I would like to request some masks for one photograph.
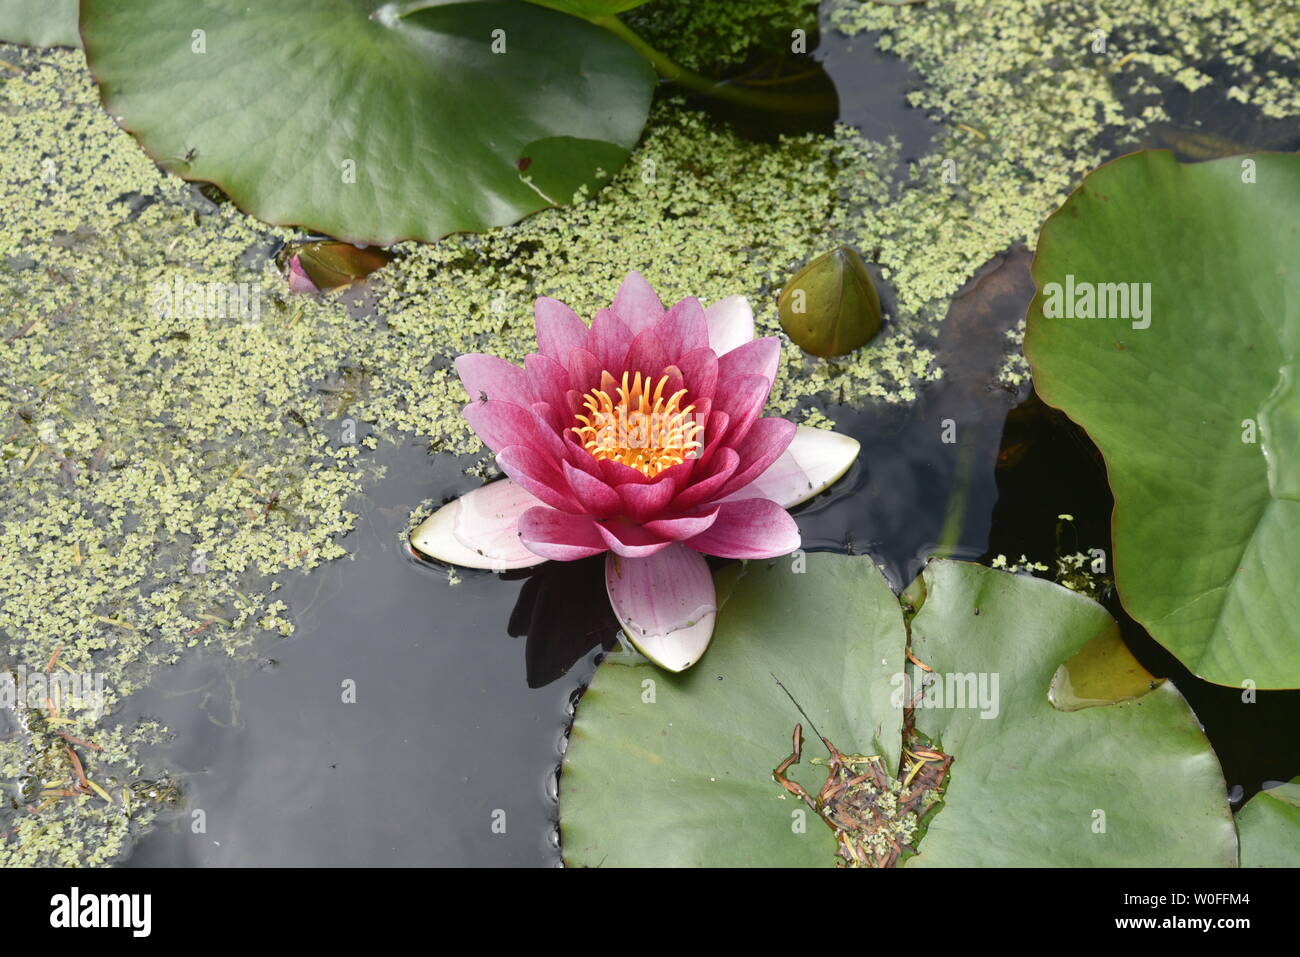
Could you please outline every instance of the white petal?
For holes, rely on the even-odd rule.
[[[753,482],[728,496],[725,501],[759,497],[771,499],[787,509],[815,497],[848,472],[859,453],[861,444],[852,437],[828,430],[799,426],[787,450]]]
[[[752,309],[745,296],[735,295],[718,301],[707,307],[705,311],[710,346],[716,354],[720,356],[754,339],[755,329]]]
[[[417,527],[410,535],[410,543],[419,552],[436,560],[460,566],[501,571],[532,566],[546,560],[527,549],[518,538],[518,517],[527,509],[544,504],[509,479],[504,479],[476,489],[445,505]]]
[[[695,664],[704,653],[712,636],[717,609],[713,579],[703,555],[677,543],[646,558],[623,558],[607,552],[605,575],[611,605],[628,638],[647,659],[669,671],[681,672]]]

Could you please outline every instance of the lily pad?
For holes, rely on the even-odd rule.
[[[1195,674],[1219,684],[1283,689],[1300,686],[1300,593],[1292,581],[1300,560],[1300,369],[1300,272],[1300,155],[1260,154],[1185,166],[1162,150],[1128,155],[1093,172],[1043,228],[1032,270],[1039,290],[1029,311],[1025,349],[1039,394],[1085,428],[1103,453],[1115,502],[1113,529],[1115,586],[1126,609]]]
[[[78,0],[6,0],[0,7],[0,40],[35,46],[80,46],[80,37],[78,31]]]
[[[902,754],[906,704],[917,733],[907,735],[914,755],[922,743],[953,757],[942,803],[922,818],[909,865],[1233,865],[1237,848],[1218,762],[1179,692],[1146,676],[1146,694],[1134,689],[1135,662],[1113,646],[1116,624],[1099,604],[1053,584],[959,562],[932,562],[909,591],[913,653],[942,677],[939,692],[971,687],[973,707],[936,707],[936,689],[923,690],[907,663],[908,629],[899,602],[869,558],[813,554],[725,569],[717,578],[720,607],[713,644],[697,667],[678,676],[612,657],[600,665],[578,708],[560,781],[561,834],[565,860],[578,866],[830,866],[836,862],[837,838],[828,825],[773,780],[773,771],[790,750],[793,725],[816,726],[790,776],[816,795],[828,774],[815,764],[818,732],[843,753],[877,754],[892,777],[914,759]],[[1069,661],[1073,687],[1086,688],[1092,705],[1058,711],[1048,694]],[[980,707],[979,688],[998,691]]]
[[[1240,837],[1240,863],[1242,867],[1300,867],[1300,777],[1288,783],[1278,783],[1259,792],[1242,808],[1237,817],[1237,825]]]
[[[366,0],[278,0],[274,5],[212,0],[196,7],[190,0],[153,0],[127,5],[110,0],[84,0],[81,22],[89,65],[99,81],[105,106],[162,166],[186,178],[216,182],[240,207],[270,223],[301,226],[354,242],[387,245],[404,238],[434,240],[450,232],[479,230],[510,223],[545,207],[571,201],[578,185],[596,183],[616,170],[640,136],[655,81],[652,69],[626,44],[592,24],[538,6],[496,0],[382,5]]]

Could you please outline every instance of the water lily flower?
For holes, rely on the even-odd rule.
[[[538,352],[527,356],[523,368],[491,355],[461,355],[455,365],[471,400],[463,413],[508,478],[481,487],[442,507],[411,533],[411,544],[423,554],[454,565],[499,570],[527,567],[547,560],[572,561],[605,552],[607,593],[627,637],[646,657],[670,671],[684,671],[700,659],[710,641],[717,611],[713,580],[704,556],[759,560],[788,554],[800,547],[799,529],[786,510],[822,492],[849,469],[860,450],[857,440],[829,431],[798,426],[783,418],[761,416],[777,370],[781,344],[776,337],[754,338],[753,313],[744,297],[732,296],[707,307],[688,297],[667,310],[641,274],[630,272],[609,308],[598,311],[589,328],[567,305],[544,297],[534,305]]]

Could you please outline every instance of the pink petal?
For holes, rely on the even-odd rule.
[[[476,489],[445,505],[411,532],[410,543],[419,552],[433,559],[466,567],[502,570],[527,567],[540,563],[543,558],[526,548],[520,540],[518,528],[520,515],[541,503],[536,498],[510,480],[504,479]]]
[[[498,357],[484,354],[468,354],[459,356],[455,361],[455,368],[471,401],[487,399],[497,399],[516,403],[525,402],[532,394],[524,370]]]
[[[730,426],[729,415],[723,411],[714,411],[709,414],[703,450],[696,461],[696,469],[702,469],[707,468],[713,457],[722,448],[726,447],[725,438]]]
[[[644,523],[645,530],[653,535],[675,541],[682,541],[698,536],[714,524],[722,506],[717,504],[702,512],[690,515],[680,515]]]
[[[552,298],[542,297],[535,301],[535,320],[537,340],[540,352],[563,362],[571,351],[585,346],[587,337],[587,326],[566,304]]]
[[[708,306],[705,312],[709,335],[709,344],[716,354],[721,356],[754,339],[755,329],[752,310],[746,298],[735,294]]]
[[[657,378],[661,372],[672,360],[654,330],[648,330],[636,335],[628,351],[623,368],[633,373],[639,372],[646,376]]]
[[[557,435],[563,431],[570,419],[546,402],[533,402],[530,407],[540,420],[548,426],[552,433]]]
[[[712,472],[698,479],[678,494],[669,505],[670,509],[675,512],[685,511],[701,503],[711,501],[721,496],[721,490],[735,472],[740,462],[740,455],[733,449],[723,446],[711,460]]]
[[[797,526],[786,510],[769,499],[756,498],[722,503],[717,519],[708,530],[685,543],[688,547],[709,555],[725,558],[760,559],[786,555],[798,549],[801,541]]]
[[[797,431],[797,425],[783,418],[767,417],[756,421],[743,441],[735,449],[740,458],[741,466],[718,494],[718,498],[724,498],[732,492],[744,487],[763,474],[789,447]]]
[[[589,516],[571,514],[544,507],[536,507],[525,511],[519,519],[519,528],[522,542],[533,552],[546,558],[563,561],[576,560],[606,551],[608,547],[597,531],[597,525]]]
[[[565,461],[562,467],[564,476],[573,494],[588,513],[600,519],[616,517],[622,510],[622,500],[617,492],[599,479]]]
[[[535,353],[525,356],[525,376],[528,381],[531,396],[536,401],[545,402],[557,410],[567,411],[569,407],[568,400],[568,393],[570,389],[570,380],[567,367],[556,360],[544,355]]]
[[[624,485],[640,485],[647,484],[650,480],[644,473],[623,464],[610,459],[598,460],[599,477],[607,484],[616,489]]]
[[[622,558],[612,554],[607,555],[605,577],[611,605],[629,639],[652,662],[671,671],[680,672],[694,665],[703,655],[711,638],[717,610],[713,580],[704,557],[675,544],[647,558]]]
[[[524,446],[510,446],[497,453],[496,460],[498,467],[516,483],[548,506],[576,514],[582,514],[586,511],[569,489],[568,483],[564,481],[562,474],[556,465],[539,457],[532,449]]]
[[[666,350],[670,362],[674,362],[691,351],[709,346],[708,329],[703,307],[697,298],[688,298],[677,302],[655,326],[655,332]]]
[[[637,272],[631,271],[626,276],[618,291],[611,307],[612,311],[625,323],[631,332],[635,335],[654,326],[664,314],[664,307],[648,282]]]
[[[851,437],[827,430],[798,426],[789,447],[771,466],[749,484],[728,496],[731,501],[759,497],[769,499],[786,508],[790,508],[819,494],[845,474],[859,455],[860,444]]]
[[[764,337],[744,344],[729,352],[719,360],[718,375],[719,380],[724,381],[740,376],[759,375],[764,376],[770,384],[774,381],[779,362],[781,349],[779,340],[775,337]]]
[[[647,557],[670,546],[671,541],[648,531],[641,526],[619,519],[615,519],[608,522],[595,524],[595,528],[608,548],[620,556],[634,558]]]
[[[583,348],[574,350],[568,355],[567,364],[570,380],[570,387],[581,395],[586,393],[599,385],[603,368],[596,356]]]
[[[723,381],[719,386],[714,408],[727,412],[729,416],[727,431],[723,441],[734,448],[742,441],[760,414],[770,391],[771,381],[760,375],[747,375]]]
[[[576,434],[567,430],[563,434],[563,440],[565,447],[565,461],[575,467],[598,479],[602,476],[600,464],[581,444]]]
[[[554,431],[530,409],[502,400],[490,399],[486,401],[475,401],[465,407],[463,413],[471,427],[488,448],[497,453],[510,446],[525,445],[545,459],[557,460],[563,456],[564,445]]]
[[[609,310],[603,309],[598,311],[588,333],[586,347],[599,361],[603,369],[620,370],[625,367],[625,358],[633,340],[633,335],[627,325]]]
[[[678,360],[677,365],[681,372],[684,386],[688,389],[688,399],[698,404],[699,399],[713,397],[718,379],[719,360],[711,348],[702,348],[687,353]]]
[[[679,367],[674,364],[670,364],[662,369],[662,375],[668,377],[662,393],[665,398],[669,397],[675,394],[680,390],[684,388],[684,377]]]
[[[676,491],[676,484],[670,479],[665,481],[661,475],[649,483],[639,484],[626,483],[617,486],[617,492],[624,504],[625,513],[630,520],[637,523],[647,522],[662,515]]]
[[[687,458],[684,462],[669,467],[660,472],[653,481],[659,481],[671,483],[675,489],[683,489],[689,485],[696,465],[696,459]]]

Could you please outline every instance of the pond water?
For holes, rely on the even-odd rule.
[[[250,661],[193,651],[120,707],[118,721],[155,717],[174,735],[152,755],[171,772],[185,795],[130,852],[127,865],[558,865],[557,773],[573,708],[603,649],[614,648],[616,626],[606,604],[599,559],[501,576],[463,570],[452,585],[445,570],[410,555],[401,538],[412,511],[423,499],[448,500],[478,484],[463,471],[470,460],[429,454],[423,441],[384,442],[371,456],[386,474],[352,505],[361,522],[342,540],[350,555],[306,574],[285,576],[277,597],[287,602],[298,628],[292,638],[263,641]],[[909,406],[827,407],[838,427],[863,443],[859,464],[833,489],[796,512],[805,548],[872,554],[897,588],[906,584],[934,552],[987,561],[1000,554],[1048,561],[1058,553],[1109,547],[1110,499],[1101,462],[1086,435],[1021,388],[998,385],[1008,338],[1032,296],[1028,252],[1016,248],[985,265],[955,300],[936,347],[945,374]],[[1238,802],[1267,782],[1300,775],[1300,740],[1273,741],[1274,731],[1300,725],[1300,693],[1261,692],[1258,705],[1241,707],[1240,693],[1193,679],[1109,598],[1130,645],[1149,670],[1172,678],[1204,722]],[[839,119],[876,139],[897,136],[903,161],[922,155],[938,127],[903,99],[920,81],[902,61],[876,52],[868,34],[851,39],[828,29],[816,54],[839,93]],[[1221,109],[1230,136],[1276,139]],[[1180,108],[1201,118],[1219,108],[1191,100]],[[1055,540],[1059,513],[1075,516]]]

